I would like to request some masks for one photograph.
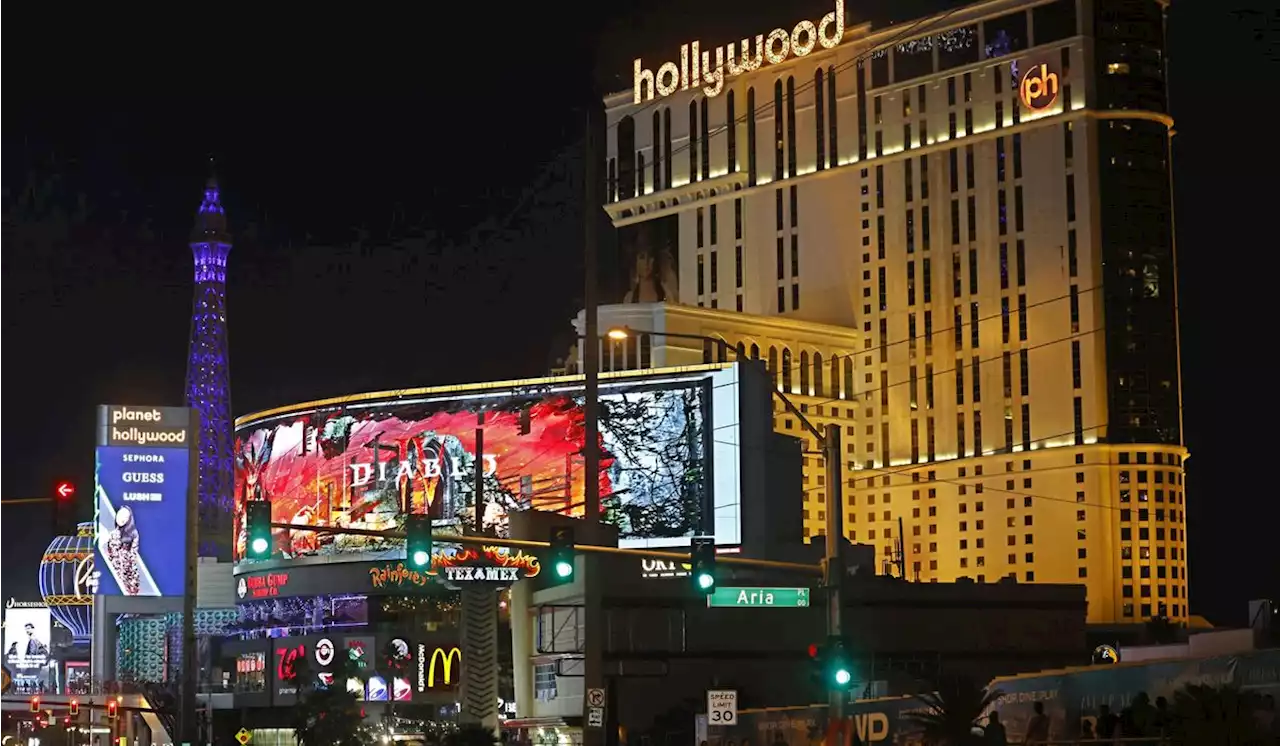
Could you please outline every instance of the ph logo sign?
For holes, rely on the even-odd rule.
[[[1042,111],[1052,106],[1057,100],[1059,93],[1059,75],[1055,72],[1051,72],[1046,64],[1042,63],[1030,67],[1022,77],[1019,88],[1019,97],[1024,107],[1031,111]]]

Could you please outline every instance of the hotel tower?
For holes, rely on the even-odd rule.
[[[608,252],[599,326],[634,329],[627,339],[602,341],[605,370],[680,365],[727,353],[763,359],[783,390],[815,424],[840,424],[844,457],[844,529],[852,542],[872,545],[894,574],[899,543],[908,580],[1081,583],[1087,587],[1090,623],[1133,623],[1164,614],[1177,623],[1188,620],[1184,469],[1170,151],[1173,123],[1167,112],[1164,5],[1156,0],[993,0],[878,29],[848,17],[841,2],[786,29],[758,29],[745,39],[692,40],[659,59],[635,60],[632,87],[607,97],[606,209],[618,230],[617,252]],[[804,535],[822,533],[829,503],[820,446],[779,404],[775,428],[806,442]],[[724,348],[695,339],[700,335],[725,340]]]

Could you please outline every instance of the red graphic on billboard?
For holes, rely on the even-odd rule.
[[[271,499],[274,522],[387,530],[403,528],[405,514],[429,514],[436,526],[474,525],[474,490],[478,461],[484,484],[484,525],[504,536],[508,510],[528,508],[581,516],[584,502],[583,413],[580,400],[569,394],[554,393],[498,396],[399,401],[299,413],[242,425],[235,439],[236,557],[244,555],[243,505],[248,499]],[[708,390],[701,381],[637,385],[602,393],[600,491],[605,519],[618,525],[623,537],[683,537],[694,533],[702,503],[703,422]],[[373,537],[277,530],[274,550],[285,557],[389,550],[403,545]],[[478,412],[483,410],[484,454],[475,454]]]

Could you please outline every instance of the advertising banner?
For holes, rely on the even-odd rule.
[[[436,527],[474,525],[477,470],[482,474],[485,527],[505,536],[507,511],[533,509],[581,516],[584,502],[583,413],[580,379],[562,377],[506,387],[447,388],[381,401],[364,397],[326,407],[240,420],[235,437],[236,557],[244,557],[244,504],[251,499],[270,499],[274,522],[312,525],[339,525],[375,530],[402,529],[406,514],[428,514]],[[708,506],[714,506],[714,532],[721,544],[736,544],[740,536],[740,489],[736,459],[729,459],[725,470],[712,473],[713,431],[717,442],[735,443],[738,407],[720,406],[719,389],[736,392],[736,371],[723,369],[602,380],[600,427],[603,452],[598,478],[605,520],[619,527],[623,547],[688,545],[689,537],[701,532]],[[403,551],[403,544],[375,537],[275,531],[275,551],[285,558],[385,552],[388,559]],[[484,454],[475,453],[477,422],[483,412]],[[464,581],[468,571],[452,573]]]
[[[21,678],[24,673],[32,673],[48,664],[51,635],[51,616],[48,607],[22,606],[15,605],[5,609],[3,636],[2,643],[5,651],[4,664],[17,677]]]
[[[95,570],[92,582],[98,595],[155,596],[181,596],[184,591],[184,578],[188,498],[192,485],[190,414],[188,409],[105,405],[100,408],[95,477]]]
[[[461,656],[455,640],[441,636],[415,643],[404,637],[375,637],[371,635],[337,635],[279,638],[272,641],[272,660],[267,665],[273,702],[277,706],[296,704],[300,690],[313,685],[319,687],[340,686],[367,701],[413,701],[415,676],[419,683],[415,691],[424,695],[432,691],[446,692],[454,690],[461,679]],[[351,675],[340,681],[337,677],[345,660],[349,661]],[[315,678],[314,682],[300,680],[302,670]]]

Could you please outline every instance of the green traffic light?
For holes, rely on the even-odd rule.
[[[705,590],[711,589],[714,586],[715,582],[714,576],[709,573],[700,573],[697,578],[697,583],[700,589]]]
[[[562,559],[555,562],[554,567],[556,575],[562,579],[570,577],[574,571],[573,563],[566,559]]]
[[[251,552],[255,555],[262,555],[267,553],[269,543],[266,538],[260,537],[255,537],[251,543]]]
[[[415,565],[421,567],[426,566],[430,561],[430,554],[426,551],[422,550],[418,550],[413,553],[412,560]]]
[[[838,685],[843,686],[848,685],[852,679],[851,673],[846,669],[841,668],[836,670],[834,675],[835,681]]]

